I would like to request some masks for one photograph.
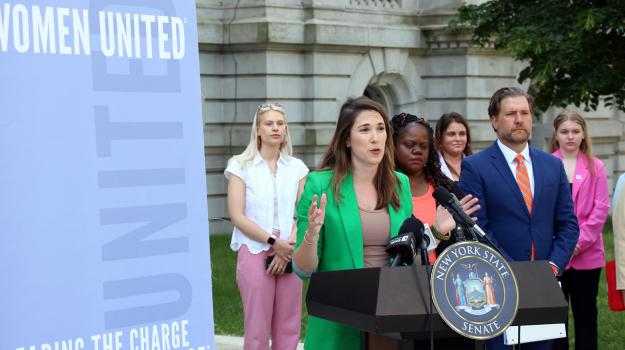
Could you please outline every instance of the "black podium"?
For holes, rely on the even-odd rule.
[[[382,334],[402,341],[404,349],[419,347],[429,343],[430,331],[428,311],[430,307],[428,279],[425,265],[414,267],[387,267],[314,273],[311,278],[306,300],[309,314],[318,317],[339,323],[367,332]],[[533,325],[565,322],[568,314],[568,305],[547,261],[536,262],[514,262],[510,263],[516,277],[519,291],[519,307],[513,325]],[[433,336],[436,349],[473,349],[483,347],[483,342],[461,337],[445,324],[433,306],[432,308],[432,322]]]

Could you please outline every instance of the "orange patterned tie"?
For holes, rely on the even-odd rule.
[[[517,183],[521,192],[529,213],[531,213],[532,209],[533,198],[531,190],[531,186],[526,166],[522,155],[518,153],[514,160],[517,162],[516,174],[515,175]]]

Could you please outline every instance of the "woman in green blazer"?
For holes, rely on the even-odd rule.
[[[315,271],[326,271],[363,268],[365,263],[363,228],[360,221],[364,212],[381,212],[388,217],[388,239],[396,236],[403,221],[412,214],[412,197],[407,176],[394,172],[393,155],[393,146],[388,118],[382,106],[366,97],[361,97],[348,100],[342,106],[333,138],[323,158],[320,171],[309,174],[297,208],[298,237],[294,257],[294,271],[304,279]],[[358,330],[318,318],[309,315],[305,349],[360,349],[360,334]],[[448,214],[440,217],[434,225],[443,232],[447,232],[456,225]],[[379,248],[383,251],[388,240]]]

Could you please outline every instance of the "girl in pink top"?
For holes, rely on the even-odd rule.
[[[580,227],[580,235],[572,257],[560,279],[563,291],[572,308],[575,331],[575,349],[597,349],[597,300],[598,286],[602,267],[605,266],[605,256],[602,235],[610,204],[607,179],[602,162],[592,155],[590,138],[585,121],[581,115],[574,111],[564,111],[558,115],[554,121],[554,131],[551,141],[551,153],[562,160],[571,187],[574,209]],[[557,344],[557,348],[568,349],[568,340],[565,338]]]

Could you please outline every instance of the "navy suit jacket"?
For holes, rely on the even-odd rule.
[[[564,272],[565,268],[571,257],[579,235],[578,223],[574,213],[570,187],[561,161],[548,153],[530,147],[530,156],[533,169],[534,185],[533,208],[530,216],[514,176],[499,147],[496,142],[485,150],[464,159],[461,170],[460,186],[464,192],[478,197],[481,208],[476,214],[479,225],[491,238],[508,259],[520,261],[531,259],[531,244],[534,242],[536,260],[547,260],[557,265],[560,272]]]

